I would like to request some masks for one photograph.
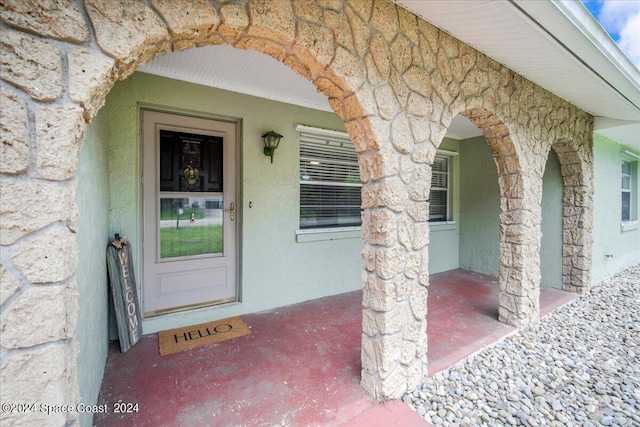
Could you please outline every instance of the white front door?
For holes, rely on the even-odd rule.
[[[237,135],[236,124],[227,122],[142,110],[143,166],[143,304],[145,317],[180,310],[234,301],[237,297],[236,272],[236,227],[235,170]]]

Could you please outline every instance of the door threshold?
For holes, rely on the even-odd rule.
[[[167,314],[184,311],[213,306],[237,301],[237,299],[234,295],[234,297],[225,298],[207,302],[187,305],[165,309],[157,310],[144,313],[144,317],[147,318]]]

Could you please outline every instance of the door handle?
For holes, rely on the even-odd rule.
[[[235,203],[231,201],[229,209],[224,209],[225,212],[229,212],[230,214],[230,220],[233,221],[235,220]]]

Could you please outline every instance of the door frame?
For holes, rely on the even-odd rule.
[[[236,300],[221,304],[191,307],[187,307],[148,317],[146,319],[158,319],[176,314],[192,311],[209,310],[242,303],[242,259],[243,247],[242,243],[243,217],[242,153],[243,139],[243,122],[242,118],[200,111],[147,103],[138,102],[137,114],[139,160],[138,167],[139,193],[138,202],[140,207],[138,212],[140,244],[140,259],[137,264],[140,268],[138,290],[141,307],[144,303],[144,260],[145,244],[144,240],[145,230],[145,205],[144,200],[145,192],[143,180],[145,154],[142,122],[143,110],[161,113],[230,123],[235,124],[236,129],[235,160],[234,168],[236,201],[235,216],[236,227],[235,231],[236,247],[235,261],[236,287]],[[145,317],[142,313],[143,327],[145,323]]]

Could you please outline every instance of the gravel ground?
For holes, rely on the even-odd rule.
[[[601,426],[640,426],[640,263],[593,287],[591,291],[576,301],[544,317],[539,326],[518,332],[453,367],[436,374],[415,391],[404,396],[403,400],[425,419],[436,426]]]

